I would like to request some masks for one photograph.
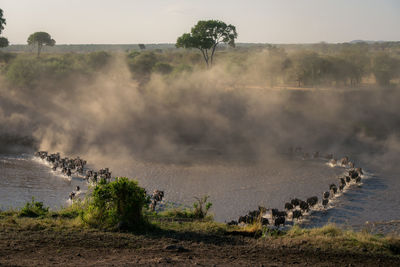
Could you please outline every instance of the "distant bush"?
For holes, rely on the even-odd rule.
[[[173,71],[173,67],[170,64],[162,62],[158,62],[154,65],[153,70],[153,71],[158,73],[166,75],[167,74],[171,73]]]
[[[382,86],[389,86],[392,79],[397,78],[395,77],[400,77],[400,60],[396,58],[390,56],[389,54],[385,53],[378,53],[373,59],[372,71],[375,77],[378,84]]]
[[[31,202],[27,202],[24,207],[23,207],[19,213],[19,216],[24,217],[34,217],[45,216],[48,212],[49,207],[44,207],[44,206],[43,202],[39,202],[34,200],[34,198],[33,197]]]
[[[209,197],[210,196],[204,196],[200,198],[196,197],[195,196],[196,201],[193,205],[194,210],[193,212],[196,218],[202,219],[206,217],[208,212],[212,205],[212,203],[207,201]]]
[[[143,52],[139,54],[134,56],[133,58],[131,54],[128,55],[128,65],[131,71],[135,78],[140,79],[148,77],[151,73],[154,67],[158,61],[158,58],[156,54],[152,52]]]
[[[213,218],[211,216],[207,216],[208,212],[212,205],[212,203],[207,201],[209,197],[210,196],[204,196],[200,198],[199,197],[195,197],[196,201],[193,204],[192,208],[177,207],[164,210],[158,214],[159,216],[164,217],[184,219],[205,219],[205,218],[209,219]]]
[[[184,64],[180,64],[174,68],[173,72],[176,73],[188,72],[192,72],[193,70],[193,69],[190,65]]]
[[[114,227],[123,225],[124,227],[133,228],[144,223],[142,210],[149,201],[144,189],[138,186],[138,183],[125,177],[121,177],[109,183],[102,182],[95,187],[87,209],[82,214],[82,218],[84,222],[94,227]]]
[[[97,70],[102,68],[108,64],[111,58],[111,55],[108,53],[104,51],[100,51],[98,52],[93,52],[88,54],[87,56],[89,65],[92,69]]]
[[[15,53],[11,53],[5,52],[0,51],[0,62],[8,63],[9,62],[16,57],[16,54]]]

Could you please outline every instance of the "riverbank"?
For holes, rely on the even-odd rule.
[[[206,265],[277,266],[299,265],[326,266],[397,266],[400,259],[400,238],[372,235],[365,232],[354,232],[344,231],[330,225],[312,230],[307,230],[296,227],[287,232],[258,232],[258,226],[242,228],[209,221],[195,221],[179,222],[171,220],[152,220],[146,229],[136,233],[93,229],[85,227],[78,218],[67,213],[61,214],[53,213],[41,218],[33,218],[19,217],[17,212],[3,212],[0,216],[0,265],[11,266],[61,265],[66,266],[142,265]]]

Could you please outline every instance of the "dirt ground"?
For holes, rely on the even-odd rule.
[[[106,232],[96,230],[47,228],[43,229],[23,229],[2,227],[0,231],[0,266],[46,266],[50,265],[73,266],[147,266],[152,265],[163,266],[168,265],[187,266],[191,265],[208,266],[350,266],[399,266],[399,257],[395,257],[383,255],[372,255],[368,251],[352,254],[322,251],[321,249],[311,247],[305,242],[292,243],[279,239],[257,239],[236,235],[224,235],[174,232],[150,233],[143,235],[128,233]]]

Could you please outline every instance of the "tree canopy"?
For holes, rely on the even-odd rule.
[[[200,21],[192,28],[190,33],[185,33],[177,39],[176,47],[181,48],[196,48],[200,50],[207,65],[208,66],[213,64],[213,59],[217,45],[220,43],[225,43],[232,47],[236,46],[235,45],[235,40],[237,37],[236,27],[232,25],[228,25],[224,22],[217,20],[209,20],[205,21]]]
[[[43,45],[50,46],[54,46],[56,42],[55,40],[51,38],[50,34],[49,34],[46,32],[35,32],[28,37],[27,43],[30,45],[37,45],[38,47],[38,51],[37,55],[39,56]]]
[[[3,11],[0,7],[0,33],[1,35],[3,28],[4,30],[4,25],[6,25],[6,20],[3,16]]]
[[[0,33],[1,35],[3,28],[4,30],[4,25],[6,25],[6,20],[3,16],[3,11],[4,10],[0,9]],[[0,37],[0,48],[5,47],[6,47],[10,44],[9,43],[8,39],[4,37]]]

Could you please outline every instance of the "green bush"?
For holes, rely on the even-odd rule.
[[[173,67],[170,64],[162,62],[158,62],[154,65],[153,70],[154,71],[158,73],[166,75],[167,74],[171,73],[173,71]]]
[[[34,88],[43,87],[44,85],[51,86],[57,85],[56,88],[59,88],[59,84],[68,81],[76,80],[77,77],[90,77],[98,71],[106,66],[110,61],[111,55],[105,52],[94,52],[87,55],[70,53],[61,55],[53,55],[43,56],[39,58],[34,56],[20,55],[15,59],[10,61],[6,67],[5,76],[7,80],[11,85],[24,88]]]
[[[209,219],[213,218],[211,216],[207,216],[208,212],[212,205],[212,203],[207,201],[209,197],[210,196],[204,196],[200,198],[195,196],[196,202],[193,203],[193,207],[191,208],[178,207],[167,209],[166,210],[159,213],[159,216],[164,217],[172,218],[187,219],[202,219],[206,218]]]
[[[87,55],[88,61],[89,66],[94,70],[98,70],[106,66],[109,62],[111,58],[111,55],[108,53],[104,51],[100,51],[98,52],[94,52],[90,53]]]
[[[135,78],[141,79],[144,76],[148,76],[152,73],[153,68],[158,61],[158,58],[156,54],[152,52],[143,52],[139,54],[132,54],[132,53],[128,55],[128,65],[131,71]]]
[[[125,177],[118,177],[115,181],[108,183],[102,181],[95,187],[87,209],[82,214],[82,220],[91,226],[96,227],[103,228],[119,226],[123,225],[128,228],[133,228],[144,223],[142,210],[149,201],[144,189],[138,186],[138,183]]]
[[[212,203],[207,201],[209,197],[210,196],[204,196],[201,198],[195,197],[196,201],[193,205],[194,210],[193,211],[195,218],[197,218],[202,219],[206,217],[208,212],[212,205]]]
[[[23,208],[21,210],[19,214],[19,216],[24,217],[34,217],[45,216],[48,212],[49,207],[44,207],[44,206],[43,202],[39,202],[34,200],[34,198],[33,197],[31,202],[27,202]]]

